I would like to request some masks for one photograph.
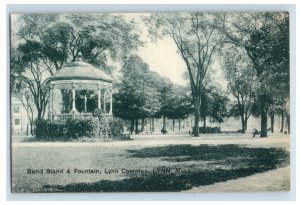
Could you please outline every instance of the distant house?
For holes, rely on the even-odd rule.
[[[11,130],[12,134],[26,134],[27,128],[27,123],[29,127],[29,121],[27,115],[26,109],[24,107],[22,103],[17,97],[13,96],[11,98]]]

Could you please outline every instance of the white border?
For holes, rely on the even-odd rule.
[[[272,200],[278,201],[285,200],[295,200],[296,194],[295,187],[296,159],[296,123],[296,115],[292,115],[296,112],[296,31],[296,5],[266,5],[260,4],[252,5],[248,4],[238,5],[228,5],[228,3],[242,3],[235,1],[227,1],[227,4],[217,5],[137,5],[73,5],[7,5],[6,10],[4,6],[1,7],[1,16],[4,21],[1,25],[6,25],[6,32],[1,31],[1,36],[6,34],[6,38],[1,38],[2,45],[6,45],[6,55],[1,55],[1,65],[3,71],[6,67],[6,73],[1,72],[0,85],[2,93],[6,93],[5,97],[6,101],[1,100],[1,116],[5,119],[1,120],[1,127],[6,128],[6,133],[2,133],[0,142],[2,146],[6,145],[6,149],[1,149],[0,156],[6,156],[1,164],[7,167],[0,169],[1,177],[1,188],[0,193],[4,200],[47,201],[62,201],[73,200],[80,201],[103,200],[181,200],[187,201],[192,200],[218,201],[253,200],[257,201]],[[22,12],[106,12],[116,12],[171,11],[197,11],[195,10],[208,11],[278,11],[286,10],[290,12],[291,22],[291,114],[291,137],[291,170],[292,168],[291,184],[292,192],[272,193],[186,193],[138,193],[118,194],[114,193],[108,194],[104,193],[96,194],[10,194],[10,173],[8,169],[10,160],[9,151],[9,121],[9,93],[8,89],[9,69],[9,57],[7,51],[9,51],[8,30],[8,17],[9,13]],[[273,1],[252,1],[244,2],[247,3],[251,2],[258,3],[277,3]],[[52,0],[51,3],[67,3],[66,1]],[[210,4],[222,3],[222,1],[218,1],[210,0]],[[6,3],[21,3],[24,1],[6,1]],[[291,1],[287,0],[280,3],[294,3],[297,1]],[[98,3],[94,1],[85,0],[84,3]],[[159,2],[166,3],[166,1],[159,1],[153,0],[150,2],[155,3]],[[27,3],[42,3],[39,1],[27,1]],[[125,1],[116,1],[113,3],[122,3]],[[73,0],[72,3],[77,3],[80,1]],[[188,3],[192,1],[187,0],[182,3]],[[105,2],[112,3],[111,1],[103,1]],[[4,174],[7,175],[3,179]],[[192,3],[196,3],[194,0]],[[127,2],[132,3],[133,1]]]

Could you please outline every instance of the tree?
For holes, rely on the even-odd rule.
[[[20,22],[22,22],[21,26],[17,29],[16,33],[18,38],[14,40],[20,43],[16,47],[21,45],[25,46],[29,46],[33,43],[39,47],[39,57],[44,67],[48,70],[51,75],[61,68],[63,64],[67,59],[68,41],[70,30],[72,29],[71,25],[59,23],[56,22],[60,19],[58,14],[22,14],[18,16]]]
[[[269,109],[270,109],[271,125],[271,130],[273,130],[274,125],[274,114],[276,113],[282,115],[282,120],[281,133],[283,129],[283,119],[285,114],[288,127],[288,132],[290,131],[289,124],[289,118],[290,114],[289,109],[289,104],[290,98],[289,91],[290,87],[289,80],[289,37],[288,39],[289,33],[289,17],[288,13],[283,13],[279,20],[276,24],[277,29],[273,34],[271,39],[273,44],[270,50],[271,55],[269,59],[269,63],[273,71],[274,71],[271,79],[271,83],[274,82],[272,87],[270,91],[273,93],[272,98],[272,104]],[[278,21],[277,19],[273,20],[271,15],[271,22]]]
[[[247,122],[251,114],[251,108],[255,95],[254,90],[256,81],[255,75],[255,71],[253,68],[251,63],[248,58],[246,58],[247,55],[239,47],[228,45],[224,47],[223,63],[223,67],[225,72],[225,76],[228,82],[228,87],[229,91],[234,97],[236,101],[235,105],[231,108],[231,114],[234,116],[239,116],[241,120],[243,134],[247,129]]]
[[[81,53],[84,60],[94,65],[108,69],[107,60],[109,58],[113,60],[120,60],[127,55],[129,51],[136,49],[142,43],[139,39],[139,35],[135,33],[133,23],[131,22],[127,22],[120,16],[114,16],[107,14],[21,14],[20,17],[22,24],[18,31],[19,38],[23,41],[34,41],[40,45],[42,54],[41,58],[51,74],[61,68],[65,62],[75,62]]]
[[[271,119],[271,130],[273,129],[274,117],[274,105],[288,100],[289,98],[289,37],[289,27],[288,14],[284,13],[276,14],[266,13],[264,17],[266,19],[266,23],[257,31],[252,35],[251,44],[248,48],[250,53],[255,53],[257,57],[251,56],[255,60],[256,57],[256,66],[260,67],[259,71],[263,69],[259,79],[260,85],[260,90],[258,97],[260,101],[260,105],[262,120],[262,124],[264,123],[261,136],[267,136],[267,112],[270,111]]]
[[[229,100],[227,96],[218,88],[213,85],[208,84],[205,88],[204,87],[205,91],[201,97],[202,97],[201,111],[201,117],[203,121],[203,127],[205,132],[206,128],[206,121],[207,117],[210,117],[213,121],[221,123],[222,122],[224,117],[227,116],[227,105]]]
[[[256,74],[257,82],[256,96],[260,110],[261,124],[261,137],[267,137],[267,115],[269,107],[274,103],[274,96],[283,89],[287,93],[289,84],[288,79],[289,73],[288,69],[289,65],[289,49],[288,41],[289,37],[288,22],[289,17],[288,13],[280,12],[262,13],[228,13],[220,15],[217,23],[213,23],[217,29],[226,36],[226,43],[232,44],[244,49],[248,57],[251,61]],[[281,82],[279,87],[273,82],[275,82]]]
[[[100,66],[108,72],[111,72],[111,68],[108,64],[109,59],[113,61],[120,61],[125,56],[140,45],[139,35],[135,33],[135,29],[132,22],[125,21],[123,17],[106,14],[19,14],[18,21],[21,25],[15,27],[12,41],[17,53],[16,56],[23,56],[17,60],[23,65],[12,68],[12,76],[16,73],[15,77],[20,81],[24,81],[21,85],[25,85],[29,86],[32,82],[31,77],[36,85],[32,85],[30,90],[35,99],[37,108],[39,118],[44,116],[44,112],[47,102],[46,90],[42,87],[43,83],[46,78],[62,68],[65,63],[71,62],[77,60],[81,52],[84,60],[96,66]],[[64,110],[67,111],[70,99],[69,91],[61,90],[64,106]],[[12,83],[18,82],[13,79]]]
[[[37,119],[41,119],[45,116],[45,111],[48,101],[47,88],[43,82],[45,70],[40,64],[39,59],[40,53],[40,49],[39,45],[34,42],[28,42],[27,44],[19,46],[19,52],[13,49],[12,48],[11,55],[11,74],[12,78],[11,85],[12,91],[17,94],[21,94],[25,90],[30,91],[33,100],[37,111]],[[28,101],[30,98],[28,96]]]
[[[190,92],[184,87],[177,85],[174,84],[167,80],[163,80],[165,81],[161,81],[160,86],[158,89],[159,97],[159,102],[161,103],[160,108],[156,115],[160,117],[163,117],[163,125],[162,130],[164,134],[166,130],[166,118],[172,119],[173,121],[173,131],[175,124],[175,120],[178,119],[180,124],[180,120],[183,119],[187,118],[192,112],[191,99]]]
[[[141,131],[143,131],[144,124],[144,120],[149,117],[154,115],[158,109],[159,105],[159,102],[156,96],[156,91],[154,87],[150,85],[148,81],[149,73],[149,68],[147,64],[143,62],[141,58],[135,55],[130,55],[124,62],[122,69],[122,74],[123,74],[121,82],[117,85],[118,89],[118,92],[114,94],[114,115],[115,115],[123,119],[131,120],[131,131],[133,128],[135,119],[136,125],[136,131],[138,126],[138,120],[142,119]]]
[[[289,105],[288,99],[282,98],[281,97],[283,96],[277,96],[279,97],[275,99],[277,100],[271,105],[269,109],[269,113],[271,124],[271,132],[274,132],[274,127],[275,115],[281,116],[280,117],[281,121],[280,132],[283,133],[284,128],[284,124],[285,118],[287,118],[286,120],[288,127],[289,125],[288,121],[289,119],[289,108],[288,103]],[[289,126],[288,128],[288,133],[289,131]]]
[[[163,117],[162,133],[166,133],[166,118],[169,114],[169,113],[173,112],[172,107],[172,100],[174,99],[174,95],[172,87],[172,84],[169,79],[164,81],[160,81],[162,82],[158,84],[160,86],[157,88],[160,105],[160,108],[157,113],[158,118],[159,117]]]
[[[191,107],[190,104],[190,97],[186,89],[181,86],[177,86],[171,83],[169,79],[160,77],[158,73],[149,70],[148,65],[138,56],[132,55],[125,60],[122,69],[122,76],[121,81],[117,86],[118,90],[114,95],[114,115],[115,115],[123,119],[131,120],[131,130],[133,130],[135,120],[135,129],[138,130],[138,120],[142,119],[140,132],[144,130],[145,120],[150,119],[151,130],[154,131],[154,118],[158,118],[163,117],[163,126],[162,130],[166,130],[166,118],[177,119],[182,119],[189,115]]]
[[[178,120],[179,126],[178,126],[180,131],[181,127],[181,121],[182,119],[186,119],[189,115],[193,113],[193,109],[191,103],[191,98],[190,93],[188,93],[184,87],[177,86],[173,86],[175,87],[175,91],[174,92],[175,94],[171,102],[170,107],[170,111],[172,112],[167,113],[167,117],[173,120],[173,130],[174,132],[175,120]]]
[[[185,62],[189,77],[192,94],[192,98],[194,110],[194,136],[199,136],[199,119],[201,103],[201,95],[203,91],[203,83],[207,72],[210,67],[214,55],[220,45],[219,36],[213,27],[208,24],[214,16],[212,14],[190,13],[175,13],[171,14],[167,14],[154,14],[149,18],[145,19],[146,24],[148,25],[150,35],[155,38],[162,38],[167,36],[171,38],[176,45],[180,55]]]
[[[148,94],[147,101],[147,108],[148,106],[150,112],[148,116],[148,117],[150,121],[150,129],[153,133],[155,131],[154,124],[154,119],[160,117],[159,114],[158,114],[161,107],[161,99],[158,90],[163,81],[168,81],[169,79],[162,78],[158,73],[153,71],[149,71],[147,74],[145,81],[146,81],[147,87],[147,96]]]

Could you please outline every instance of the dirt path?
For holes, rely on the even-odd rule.
[[[239,191],[243,192],[245,191],[249,192],[272,191],[290,191],[290,166],[287,167],[279,168],[279,169],[257,174],[251,176],[228,181],[226,182],[222,182],[210,185],[198,187],[194,187],[186,192],[235,192]],[[265,183],[260,183],[263,181]]]

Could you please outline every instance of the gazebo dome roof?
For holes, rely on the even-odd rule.
[[[68,64],[58,71],[53,75],[47,79],[48,83],[49,81],[64,80],[78,80],[100,80],[108,82],[112,82],[112,78],[111,76],[107,74],[99,68],[95,67],[92,65],[88,63],[81,61],[76,61]]]

